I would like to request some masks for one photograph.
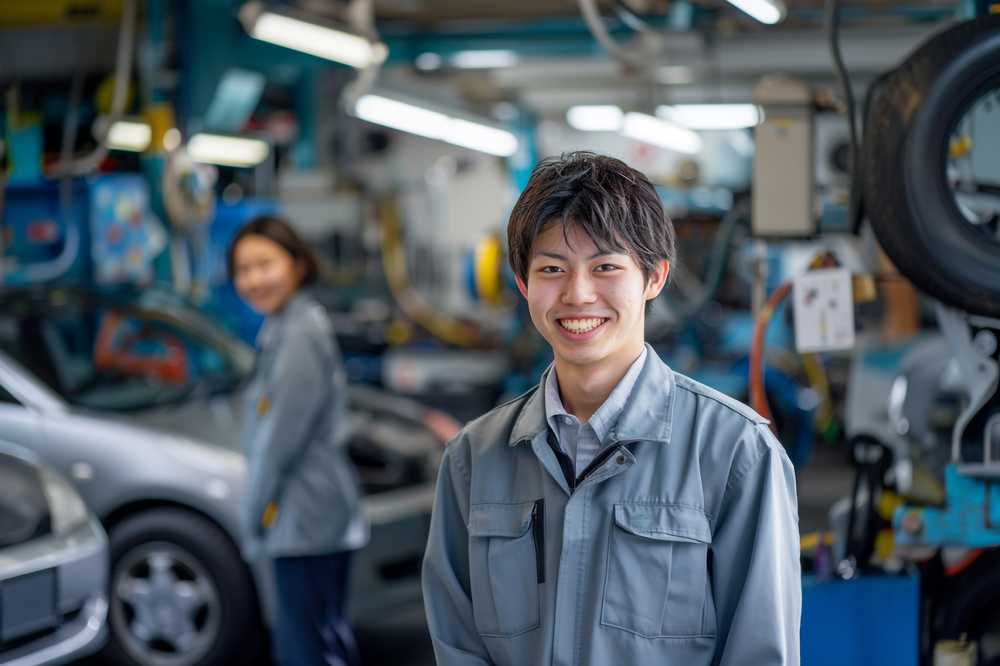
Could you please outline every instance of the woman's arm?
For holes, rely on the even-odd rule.
[[[255,534],[260,534],[265,529],[265,513],[271,522],[275,517],[274,508],[268,511],[269,505],[277,505],[281,492],[313,435],[318,415],[333,404],[331,370],[318,339],[307,330],[291,327],[282,337],[270,376],[266,377],[262,395],[256,407],[258,418],[252,442],[247,502],[249,523]]]

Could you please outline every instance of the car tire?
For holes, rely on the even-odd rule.
[[[156,508],[130,516],[109,528],[111,556],[109,627],[109,641],[99,656],[100,662],[124,666],[204,666],[267,661],[267,634],[260,617],[253,579],[234,544],[215,524],[193,512],[172,508]],[[159,588],[185,590],[187,598],[198,597],[205,604],[193,611],[179,610],[171,620],[169,602],[166,617],[160,615],[164,597],[163,589],[157,590],[158,598],[149,593],[153,580],[164,581]],[[176,615],[192,615],[196,638],[175,646],[171,641],[183,632],[177,630]],[[144,599],[131,598],[136,587],[145,585]],[[156,625],[155,634],[149,635],[149,625]],[[165,599],[176,597],[167,591]],[[154,610],[152,615],[139,609]]]
[[[974,314],[1000,318],[1000,243],[977,230],[965,219],[956,202],[946,177],[946,163],[951,133],[972,104],[986,92],[1000,88],[1000,16],[989,16],[958,24],[928,39],[873,92],[860,163],[863,174],[865,207],[874,231],[885,251],[903,275],[933,297]]]

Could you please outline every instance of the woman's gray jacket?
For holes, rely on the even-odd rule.
[[[245,397],[242,437],[249,464],[248,481],[243,500],[244,553],[248,558],[317,555],[361,548],[367,542],[369,527],[361,513],[359,484],[347,454],[343,430],[346,405],[346,378],[330,321],[322,307],[307,294],[300,292],[278,313],[267,319],[259,334],[257,363]],[[269,504],[277,505],[276,519],[267,527],[263,518]]]

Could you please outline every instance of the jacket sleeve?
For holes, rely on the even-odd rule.
[[[742,463],[734,464],[716,521],[713,543],[714,594],[718,625],[717,649],[713,663],[722,666],[798,666],[801,601],[798,518],[794,471],[780,444],[765,424],[757,424],[744,436],[753,439],[745,449],[751,452]]]
[[[281,341],[264,393],[263,404],[257,404],[258,418],[254,433],[248,483],[247,520],[253,534],[261,534],[264,529],[262,521],[267,504],[278,501],[280,493],[300,456],[308,444],[319,412],[333,403],[328,393],[331,383],[319,344],[307,331],[290,330]]]
[[[423,597],[429,630],[438,666],[487,666],[492,663],[474,624],[469,571],[469,556],[467,523],[469,512],[469,475],[461,463],[461,454],[455,456],[454,443],[446,450],[439,472],[428,541],[423,565],[422,578]]]

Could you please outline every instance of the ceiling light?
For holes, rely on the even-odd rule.
[[[360,98],[355,107],[355,113],[360,119],[394,129],[434,139],[438,139],[446,133],[449,119],[445,114],[378,95],[368,94]]]
[[[726,130],[752,128],[759,124],[761,117],[760,108],[753,104],[678,104],[667,106],[659,106],[656,111],[657,116],[667,119],[693,130]]]
[[[270,150],[268,143],[264,140],[214,134],[200,133],[193,136],[188,143],[187,150],[192,159],[199,162],[226,166],[241,167],[248,167],[255,166],[263,161],[268,157]]]
[[[240,9],[240,18],[250,35],[254,38],[337,62],[349,65],[359,69],[383,63],[389,53],[384,44],[336,27],[325,25],[268,9],[258,2],[249,2]]]
[[[513,66],[518,62],[518,55],[513,50],[470,50],[456,52],[448,60],[453,67],[467,69],[478,69],[501,68]]]
[[[452,144],[498,156],[510,156],[517,152],[518,142],[514,134],[505,130],[458,118],[451,118],[447,134],[442,139]]]
[[[366,94],[359,99],[355,106],[355,115],[362,120],[406,132],[498,156],[509,157],[518,150],[518,140],[513,133],[487,124],[456,117],[418,105],[374,94]]]
[[[144,151],[149,147],[152,136],[151,126],[144,122],[119,120],[111,123],[106,140],[109,149],[138,152]]]
[[[581,105],[572,107],[567,111],[566,118],[568,124],[575,129],[582,131],[618,131],[622,125],[624,114],[618,106],[610,105]]]
[[[702,144],[701,137],[692,130],[679,126],[672,122],[649,115],[635,112],[630,112],[625,115],[622,131],[624,135],[635,140],[687,154],[696,154],[701,150]]]
[[[782,0],[727,0],[731,4],[760,22],[770,25],[776,24],[783,20],[787,12],[786,8]]]

